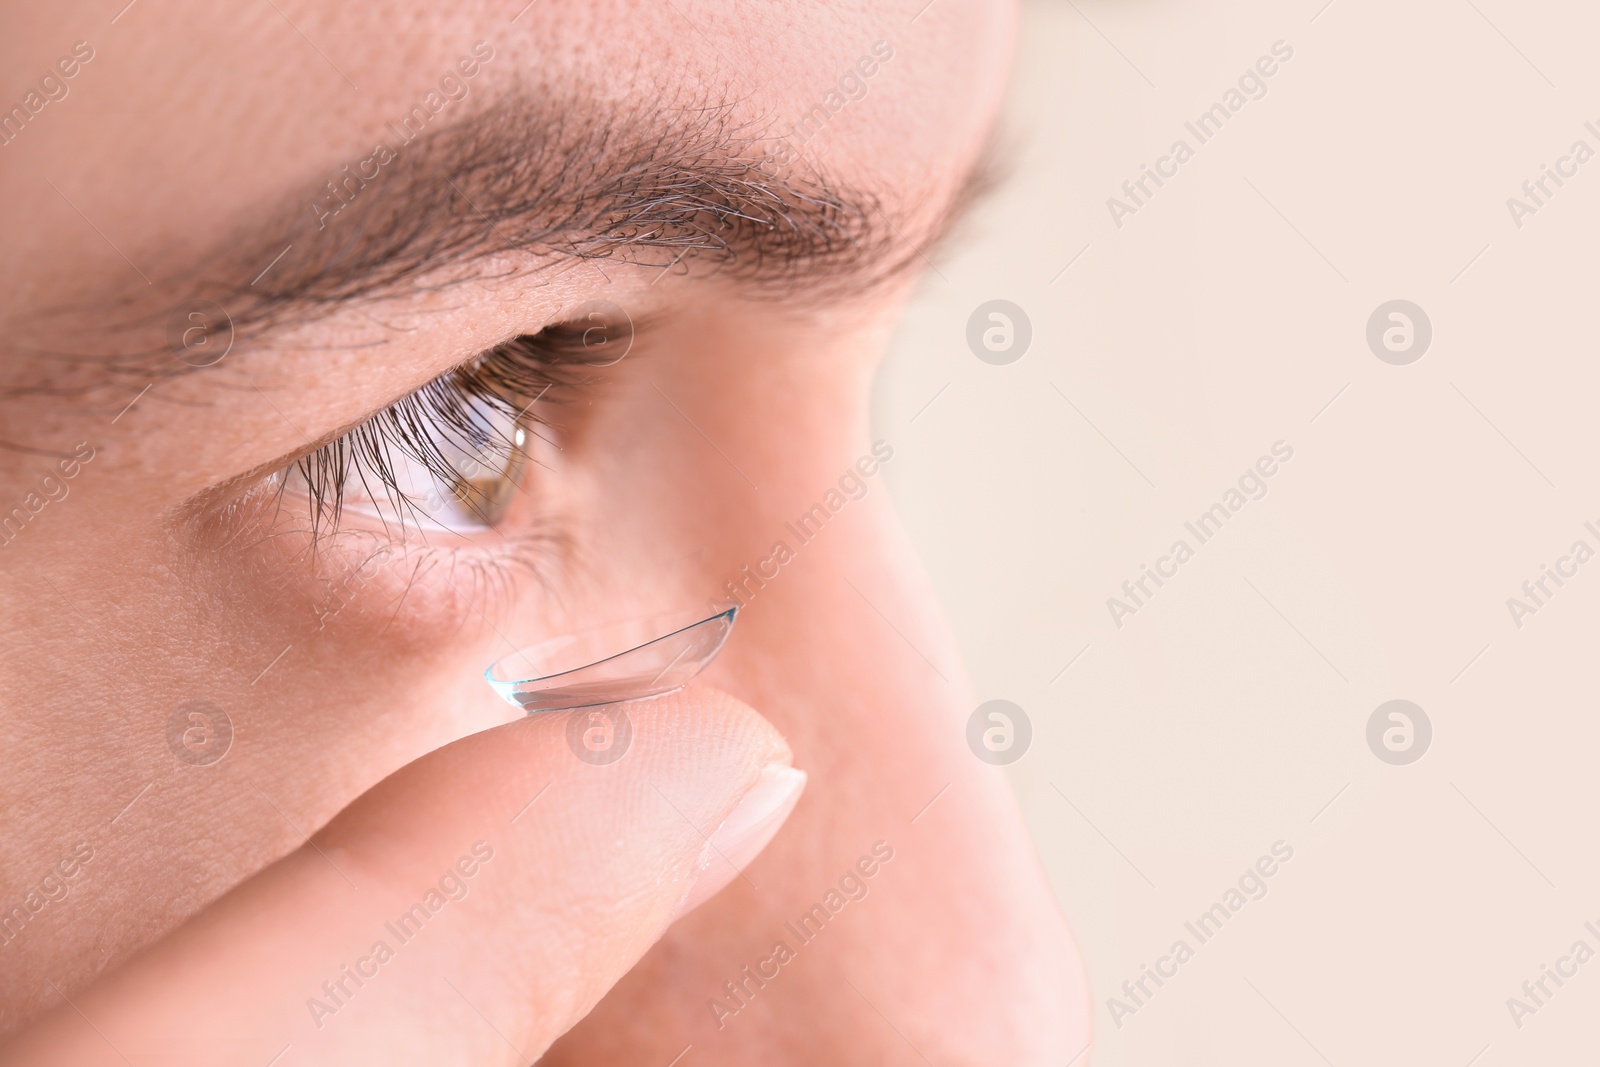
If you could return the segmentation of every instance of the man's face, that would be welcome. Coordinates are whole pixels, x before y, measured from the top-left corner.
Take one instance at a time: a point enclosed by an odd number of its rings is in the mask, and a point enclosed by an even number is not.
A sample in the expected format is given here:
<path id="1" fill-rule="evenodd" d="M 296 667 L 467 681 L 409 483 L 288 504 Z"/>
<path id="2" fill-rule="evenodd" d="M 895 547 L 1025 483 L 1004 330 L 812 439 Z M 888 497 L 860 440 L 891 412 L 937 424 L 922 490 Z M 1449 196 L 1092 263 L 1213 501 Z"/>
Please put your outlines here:
<path id="1" fill-rule="evenodd" d="M 385 774 L 443 743 L 514 715 L 482 682 L 487 664 L 532 641 L 642 615 L 737 598 L 746 611 L 710 678 L 767 714 L 788 735 L 822 809 L 912 813 L 954 773 L 968 699 L 946 639 L 893 525 L 881 475 L 896 442 L 874 445 L 865 414 L 872 371 L 904 292 L 969 182 L 1001 87 L 1011 15 L 1006 3 L 970 0 L 901 5 L 568 2 L 346 6 L 141 1 L 124 8 L 62 3 L 11 15 L 0 45 L 10 123 L 0 122 L 5 346 L 0 438 L 11 450 L 0 485 L 3 628 L 0 730 L 12 765 L 0 783 L 7 893 L 35 883 L 81 840 L 93 850 L 67 892 L 0 949 L 0 1023 L 13 1023 L 52 1001 L 44 975 L 66 986 L 118 962 L 281 854 Z M 890 827 L 840 816 L 781 865 L 832 881 L 831 850 L 854 853 Z M 930 854 L 983 839 L 987 799 Z M 915 757 L 868 769 L 874 750 Z M 911 723 L 952 721 L 950 737 Z"/>

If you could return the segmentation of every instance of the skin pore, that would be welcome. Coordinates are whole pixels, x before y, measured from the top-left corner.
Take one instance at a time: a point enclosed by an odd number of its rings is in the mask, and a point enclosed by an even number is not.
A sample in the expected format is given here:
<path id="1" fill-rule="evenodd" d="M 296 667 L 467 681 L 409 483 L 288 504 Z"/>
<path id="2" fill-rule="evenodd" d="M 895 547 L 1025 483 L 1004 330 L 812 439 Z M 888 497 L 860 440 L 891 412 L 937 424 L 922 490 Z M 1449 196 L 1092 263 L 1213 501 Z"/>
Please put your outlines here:
<path id="1" fill-rule="evenodd" d="M 277 859 L 389 774 L 447 743 L 516 718 L 482 681 L 482 669 L 517 644 L 716 599 L 874 449 L 866 408 L 875 365 L 923 259 L 967 189 L 1003 85 L 1013 13 L 994 0 L 907 4 L 666 3 L 250 4 L 144 0 L 131 8 L 65 2 L 4 15 L 0 70 L 43 73 L 85 40 L 94 54 L 0 151 L 4 358 L 0 374 L 0 513 L 44 497 L 0 550 L 0 737 L 11 764 L 0 780 L 0 911 L 8 911 L 82 842 L 93 855 L 0 951 L 0 1034 L 16 1029 L 139 953 Z M 794 816 L 742 879 L 678 923 L 541 1063 L 665 1063 L 691 1043 L 695 1063 L 1063 1064 L 1088 1043 L 1087 983 L 1002 778 L 966 751 L 962 728 L 974 699 L 879 476 L 758 589 L 707 680 L 771 720 L 811 779 Z M 581 316 L 599 300 L 624 309 L 634 328 L 623 360 L 581 362 L 528 406 L 529 460 L 511 504 L 491 528 L 401 538 L 357 507 L 315 532 L 304 492 L 276 493 L 278 472 L 480 352 Z M 870 890 L 730 1020 L 707 1007 L 878 840 L 895 850 Z M 173 358 L 168 317 L 204 297 L 230 314 L 233 348 L 213 366 Z M 176 759 L 168 724 L 188 700 L 225 708 L 234 738 L 220 763 Z M 817 129 L 799 124 L 850 73 L 861 86 Z M 449 76 L 450 85 L 409 145 L 394 129 Z M 349 169 L 364 177 L 334 203 L 327 189 Z M 7 81 L 4 107 L 31 87 Z"/>

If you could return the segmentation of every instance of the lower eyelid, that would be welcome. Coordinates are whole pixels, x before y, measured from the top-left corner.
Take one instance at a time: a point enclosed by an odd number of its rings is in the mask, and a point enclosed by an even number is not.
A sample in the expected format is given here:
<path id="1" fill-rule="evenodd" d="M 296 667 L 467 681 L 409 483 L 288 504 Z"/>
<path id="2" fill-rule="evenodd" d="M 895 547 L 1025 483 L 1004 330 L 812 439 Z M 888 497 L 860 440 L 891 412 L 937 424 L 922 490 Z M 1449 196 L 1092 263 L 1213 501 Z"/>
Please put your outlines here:
<path id="1" fill-rule="evenodd" d="M 528 528 L 461 533 L 410 529 L 408 537 L 396 538 L 392 524 L 356 519 L 340 530 L 312 535 L 303 518 L 286 513 L 264 497 L 224 538 L 212 539 L 200 558 L 215 574 L 209 585 L 238 591 L 228 602 L 248 605 L 251 615 L 267 623 L 284 644 L 308 649 L 327 636 L 387 649 L 420 641 L 419 650 L 435 649 L 444 636 L 466 629 L 502 627 L 523 597 L 551 597 L 568 569 L 567 541 L 536 518 L 518 515 L 515 522 Z"/>

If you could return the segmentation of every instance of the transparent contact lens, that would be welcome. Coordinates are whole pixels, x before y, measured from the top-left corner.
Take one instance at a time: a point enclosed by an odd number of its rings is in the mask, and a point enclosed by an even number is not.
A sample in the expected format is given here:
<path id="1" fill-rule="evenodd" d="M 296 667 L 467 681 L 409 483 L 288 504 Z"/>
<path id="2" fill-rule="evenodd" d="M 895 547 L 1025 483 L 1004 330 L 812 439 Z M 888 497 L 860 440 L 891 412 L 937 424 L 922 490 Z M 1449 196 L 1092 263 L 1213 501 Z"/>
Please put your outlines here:
<path id="1" fill-rule="evenodd" d="M 704 669 L 718 654 L 735 621 L 738 605 L 722 605 L 710 616 L 703 611 L 646 617 L 577 634 L 562 636 L 521 649 L 491 665 L 485 673 L 486 680 L 503 698 L 531 714 L 642 699 L 678 690 Z"/>

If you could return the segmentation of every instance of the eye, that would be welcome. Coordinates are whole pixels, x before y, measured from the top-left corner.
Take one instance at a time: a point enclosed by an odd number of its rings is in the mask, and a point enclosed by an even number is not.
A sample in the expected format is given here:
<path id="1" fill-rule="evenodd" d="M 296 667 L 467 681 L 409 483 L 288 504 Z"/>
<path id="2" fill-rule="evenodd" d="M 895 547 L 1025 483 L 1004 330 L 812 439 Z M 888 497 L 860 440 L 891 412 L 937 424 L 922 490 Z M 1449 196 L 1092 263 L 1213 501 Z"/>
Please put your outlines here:
<path id="1" fill-rule="evenodd" d="M 528 463 L 528 447 L 534 428 L 503 403 L 473 396 L 459 406 L 450 422 L 442 422 L 435 413 L 424 437 L 408 426 L 408 436 L 382 442 L 386 453 L 380 458 L 370 454 L 356 463 L 350 451 L 358 442 L 347 436 L 343 458 L 335 451 L 296 464 L 290 475 L 290 490 L 309 493 L 318 478 L 338 495 L 339 521 L 358 517 L 378 520 L 386 528 L 469 533 L 494 527 L 504 519 L 519 489 Z M 319 463 L 328 469 L 316 473 Z M 371 440 L 359 443 L 370 448 Z"/>
<path id="2" fill-rule="evenodd" d="M 597 365 L 583 334 L 589 324 L 560 325 L 498 345 L 415 391 L 284 470 L 280 484 L 286 495 L 306 501 L 314 537 L 332 534 L 347 516 L 379 521 L 390 536 L 446 531 L 463 533 L 491 528 L 503 520 L 523 486 L 530 465 L 529 450 L 543 429 L 539 412 L 560 401 L 566 391 L 586 381 L 587 368 Z"/>

